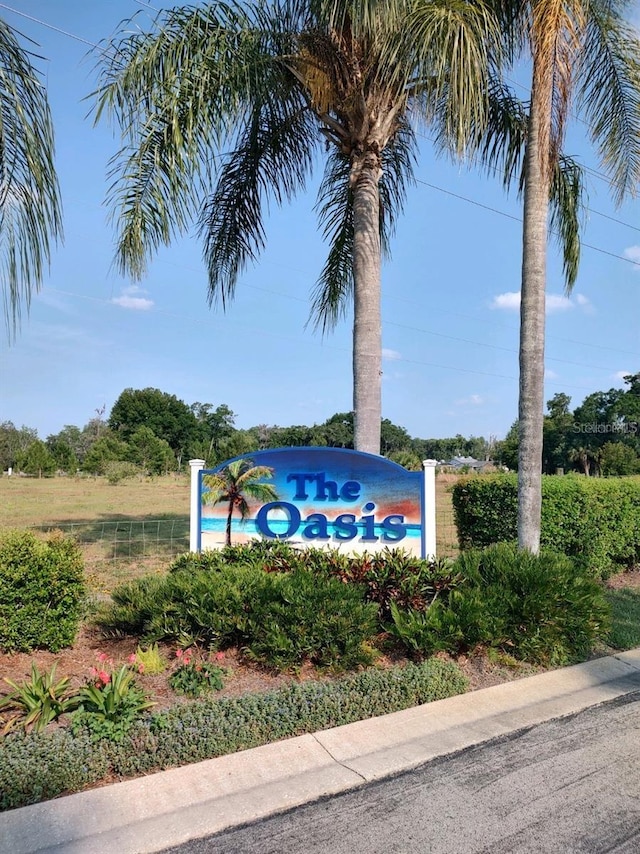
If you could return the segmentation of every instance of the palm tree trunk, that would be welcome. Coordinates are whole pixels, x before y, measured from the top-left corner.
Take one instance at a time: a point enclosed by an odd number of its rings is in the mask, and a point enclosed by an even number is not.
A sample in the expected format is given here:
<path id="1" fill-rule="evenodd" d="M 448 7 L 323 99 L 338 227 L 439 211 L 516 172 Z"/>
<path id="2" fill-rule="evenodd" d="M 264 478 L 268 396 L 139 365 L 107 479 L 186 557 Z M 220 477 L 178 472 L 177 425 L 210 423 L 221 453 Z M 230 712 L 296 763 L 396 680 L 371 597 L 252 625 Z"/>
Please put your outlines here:
<path id="1" fill-rule="evenodd" d="M 353 259 L 354 287 L 353 366 L 354 445 L 356 450 L 380 454 L 381 418 L 382 343 L 380 296 L 380 269 L 381 265 L 379 180 L 381 172 L 378 156 L 371 151 L 357 157 L 352 166 L 354 236 Z"/>
<path id="2" fill-rule="evenodd" d="M 231 533 L 232 517 L 234 508 L 234 504 L 233 499 L 229 501 L 226 529 L 226 545 L 229 546 L 231 545 Z"/>
<path id="3" fill-rule="evenodd" d="M 525 168 L 523 231 L 523 253 L 520 322 L 519 364 L 520 368 L 519 393 L 518 511 L 518 546 L 535 554 L 539 551 L 541 520 L 541 481 L 543 438 L 544 359 L 547 232 L 549 185 L 543 164 L 545 153 L 540 151 L 540 128 L 546 117 L 544 98 L 536 97 L 536 84 L 533 85 Z"/>

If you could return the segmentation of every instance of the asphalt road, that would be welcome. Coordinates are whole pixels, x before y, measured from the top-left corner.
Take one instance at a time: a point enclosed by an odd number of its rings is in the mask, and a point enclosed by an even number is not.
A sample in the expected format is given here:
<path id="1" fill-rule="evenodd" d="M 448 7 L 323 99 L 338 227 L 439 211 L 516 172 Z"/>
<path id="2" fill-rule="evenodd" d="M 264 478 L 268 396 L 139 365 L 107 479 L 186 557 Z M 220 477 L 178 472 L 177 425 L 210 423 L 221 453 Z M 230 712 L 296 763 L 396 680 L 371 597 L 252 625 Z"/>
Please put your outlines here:
<path id="1" fill-rule="evenodd" d="M 609 703 L 437 760 L 412 771 L 248 825 L 165 850 L 165 854 L 375 854 L 530 854 L 585 852 L 592 854 L 638 854 L 640 850 L 640 692 Z"/>

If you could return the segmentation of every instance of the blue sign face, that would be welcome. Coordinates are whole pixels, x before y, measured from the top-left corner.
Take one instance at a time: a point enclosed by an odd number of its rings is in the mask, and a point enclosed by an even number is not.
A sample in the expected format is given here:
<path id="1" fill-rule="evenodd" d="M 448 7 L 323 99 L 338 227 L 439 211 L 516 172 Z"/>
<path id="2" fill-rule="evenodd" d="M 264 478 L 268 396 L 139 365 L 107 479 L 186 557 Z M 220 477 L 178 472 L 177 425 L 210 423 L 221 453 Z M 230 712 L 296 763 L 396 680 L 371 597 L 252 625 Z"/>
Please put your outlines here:
<path id="1" fill-rule="evenodd" d="M 423 551 L 422 498 L 422 476 L 378 456 L 349 450 L 311 447 L 258 451 L 229 461 L 213 470 L 201 472 L 201 548 L 220 547 L 229 539 L 233 542 L 245 542 L 255 537 L 284 540 L 303 545 L 347 546 L 353 552 L 399 545 L 420 556 Z"/>

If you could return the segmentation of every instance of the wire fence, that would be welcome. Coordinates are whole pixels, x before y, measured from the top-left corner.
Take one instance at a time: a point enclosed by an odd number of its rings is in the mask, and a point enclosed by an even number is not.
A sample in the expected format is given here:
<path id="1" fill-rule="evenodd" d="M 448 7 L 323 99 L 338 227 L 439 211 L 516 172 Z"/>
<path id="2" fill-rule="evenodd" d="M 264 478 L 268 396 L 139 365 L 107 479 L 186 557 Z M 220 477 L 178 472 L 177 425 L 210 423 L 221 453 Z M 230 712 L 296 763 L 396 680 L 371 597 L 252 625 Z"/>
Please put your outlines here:
<path id="1" fill-rule="evenodd" d="M 34 530 L 44 532 L 59 530 L 75 539 L 81 547 L 87 574 L 92 586 L 99 590 L 110 590 L 116 583 L 151 572 L 164 570 L 174 557 L 189 550 L 189 516 L 185 515 L 168 519 L 125 519 L 102 521 L 83 521 L 34 526 Z M 458 553 L 457 535 L 450 496 L 447 489 L 437 489 L 436 528 L 438 556 L 453 557 Z"/>

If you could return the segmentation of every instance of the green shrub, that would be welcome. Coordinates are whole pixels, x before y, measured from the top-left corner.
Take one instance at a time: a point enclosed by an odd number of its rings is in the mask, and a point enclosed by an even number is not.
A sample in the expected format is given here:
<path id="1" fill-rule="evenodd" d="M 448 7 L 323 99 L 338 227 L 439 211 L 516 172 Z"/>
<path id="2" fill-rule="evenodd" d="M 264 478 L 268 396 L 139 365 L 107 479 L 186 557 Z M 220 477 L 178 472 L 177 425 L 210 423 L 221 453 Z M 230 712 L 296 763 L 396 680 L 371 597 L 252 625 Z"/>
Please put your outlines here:
<path id="1" fill-rule="evenodd" d="M 223 699 L 209 697 L 146 716 L 137 722 L 121 742 L 94 742 L 84 733 L 74 735 L 65 729 L 36 736 L 10 735 L 0 741 L 0 809 L 13 808 L 78 790 L 111 775 L 127 776 L 199 761 L 257 746 L 276 740 L 341 725 L 463 693 L 468 687 L 468 680 L 453 663 L 432 659 L 421 664 L 367 671 L 331 682 L 308 682 L 291 685 L 270 693 Z"/>
<path id="2" fill-rule="evenodd" d="M 315 577 L 303 570 L 286 573 L 267 573 L 253 566 L 240 565 L 190 571 L 184 565 L 165 578 L 144 578 L 118 587 L 112 594 L 113 604 L 103 609 L 96 619 L 104 630 L 139 635 L 147 641 L 170 640 L 187 647 L 194 644 L 218 648 L 240 646 L 254 659 L 278 668 L 294 667 L 306 660 L 339 669 L 369 662 L 372 654 L 365 644 L 377 632 L 376 607 L 363 602 L 363 588 L 356 585 L 345 585 L 336 579 Z"/>
<path id="3" fill-rule="evenodd" d="M 640 478 L 588 478 L 580 476 L 542 476 L 542 511 L 541 546 L 552 548 L 578 560 L 600 577 L 606 577 L 619 568 L 640 563 Z M 514 475 L 500 475 L 492 477 L 472 478 L 459 481 L 452 489 L 454 511 L 461 548 L 481 548 L 498 542 L 515 540 L 517 533 L 517 481 Z"/>
<path id="4" fill-rule="evenodd" d="M 138 466 L 131 462 L 125 461 L 111 461 L 104 464 L 104 473 L 109 483 L 114 485 L 124 480 L 129 479 L 144 474 Z"/>
<path id="5" fill-rule="evenodd" d="M 387 629 L 413 653 L 427 655 L 442 650 L 454 653 L 480 646 L 499 649 L 521 660 L 546 665 L 560 665 L 584 659 L 598 640 L 606 637 L 609 621 L 609 610 L 601 587 L 581 565 L 563 555 L 546 552 L 536 556 L 508 544 L 500 544 L 483 550 L 469 550 L 461 554 L 454 566 L 464 579 L 446 598 L 437 600 L 424 611 L 403 610 L 392 604 L 392 621 Z"/>
<path id="6" fill-rule="evenodd" d="M 459 623 L 459 631 L 467 645 L 484 644 L 502 649 L 522 660 L 549 665 L 561 665 L 585 659 L 597 640 L 607 636 L 609 621 L 609 611 L 602 588 L 580 565 L 563 555 L 547 552 L 535 555 L 507 544 L 499 544 L 483 551 L 473 550 L 462 553 L 457 562 L 461 572 L 469 581 L 468 586 L 462 586 L 450 599 L 449 606 Z"/>
<path id="7" fill-rule="evenodd" d="M 283 574 L 262 574 L 262 582 L 256 590 L 256 599 L 251 603 L 245 638 L 246 653 L 253 659 L 280 669 L 295 667 L 307 661 L 319 666 L 342 670 L 368 664 L 373 660 L 372 650 L 367 643 L 378 631 L 377 608 L 363 601 L 363 588 L 359 585 L 346 585 L 333 578 L 319 578 L 304 570 Z"/>
<path id="8" fill-rule="evenodd" d="M 36 648 L 48 649 L 54 652 L 73 644 L 83 611 L 85 592 L 82 555 L 76 542 L 57 533 L 51 534 L 45 543 L 28 531 L 13 530 L 3 534 L 0 540 L 0 649 L 6 652 L 17 651 L 30 651 Z"/>
<path id="9" fill-rule="evenodd" d="M 285 572 L 304 568 L 307 564 L 307 549 L 298 549 L 286 542 L 262 540 L 254 540 L 245 544 L 233 544 L 220 549 L 213 549 L 198 553 L 186 553 L 177 557 L 169 568 L 169 572 L 178 572 L 182 570 L 194 571 L 199 569 L 213 571 L 226 567 L 248 566 L 268 572 Z M 316 549 L 308 551 L 323 551 Z"/>
<path id="10" fill-rule="evenodd" d="M 214 572 L 233 567 L 250 567 L 270 573 L 287 573 L 302 569 L 322 578 L 336 578 L 340 581 L 365 585 L 365 599 L 378 605 L 381 618 L 386 619 L 390 614 L 390 603 L 395 602 L 402 607 L 423 608 L 435 595 L 455 586 L 458 580 L 451 574 L 451 560 L 432 561 L 423 560 L 402 549 L 387 549 L 374 553 L 348 554 L 335 549 L 297 548 L 287 543 L 255 540 L 247 544 L 231 546 L 198 554 L 184 554 L 175 559 L 170 568 L 171 573 L 202 570 Z"/>

